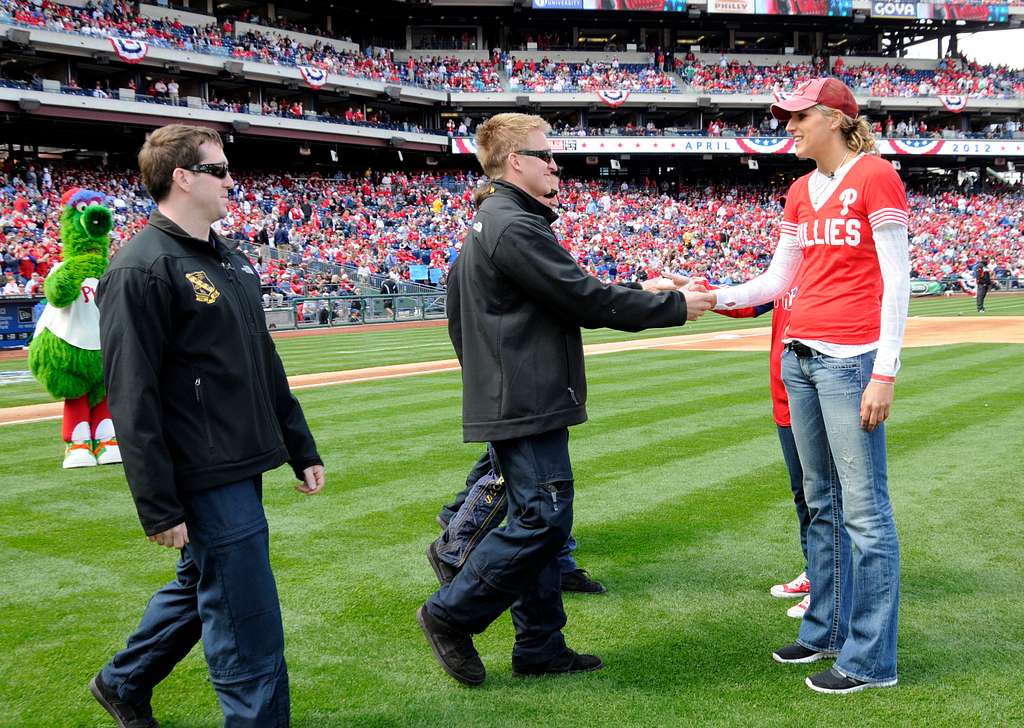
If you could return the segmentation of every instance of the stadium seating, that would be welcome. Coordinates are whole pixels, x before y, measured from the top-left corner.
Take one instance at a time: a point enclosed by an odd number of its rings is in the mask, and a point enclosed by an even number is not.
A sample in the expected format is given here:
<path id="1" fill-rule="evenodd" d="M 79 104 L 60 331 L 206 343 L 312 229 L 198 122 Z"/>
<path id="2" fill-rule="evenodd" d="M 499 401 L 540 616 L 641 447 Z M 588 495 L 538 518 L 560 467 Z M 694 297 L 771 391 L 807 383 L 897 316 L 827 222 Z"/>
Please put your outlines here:
<path id="1" fill-rule="evenodd" d="M 435 269 L 444 274 L 456 254 L 472 214 L 471 190 L 478 180 L 473 174 L 378 172 L 369 177 L 307 178 L 257 174 L 239 176 L 222 232 L 241 241 L 260 263 L 264 286 L 288 298 L 313 290 L 343 291 L 391 270 L 407 281 L 415 270 Z M 566 180 L 561 198 L 561 216 L 554 228 L 582 267 L 602 280 L 619 282 L 652 276 L 667 268 L 706 276 L 717 283 L 730 284 L 750 278 L 765 268 L 778 235 L 783 189 L 756 185 L 724 184 L 665 186 Z M 34 164 L 0 179 L 0 244 L 5 272 L 10 269 L 21 286 L 30 280 L 32 271 L 44 272 L 61 256 L 57 242 L 60 191 L 74 185 L 98 188 L 112 195 L 116 216 L 114 250 L 144 225 L 153 206 L 136 173 Z M 1024 273 L 1024 194 L 1019 188 L 996 193 L 910 192 L 911 218 L 911 265 L 917 277 L 939 280 L 966 276 L 979 257 L 988 258 L 993 268 L 1020 278 Z"/>
<path id="2" fill-rule="evenodd" d="M 585 92 L 606 89 L 628 90 L 640 93 L 667 93 L 678 89 L 678 85 L 674 77 L 653 67 L 635 64 L 603 63 L 566 63 L 544 59 L 540 61 L 525 61 L 517 58 L 513 63 L 509 82 L 511 91 L 524 90 L 539 93 L 544 92 L 561 93 Z"/>

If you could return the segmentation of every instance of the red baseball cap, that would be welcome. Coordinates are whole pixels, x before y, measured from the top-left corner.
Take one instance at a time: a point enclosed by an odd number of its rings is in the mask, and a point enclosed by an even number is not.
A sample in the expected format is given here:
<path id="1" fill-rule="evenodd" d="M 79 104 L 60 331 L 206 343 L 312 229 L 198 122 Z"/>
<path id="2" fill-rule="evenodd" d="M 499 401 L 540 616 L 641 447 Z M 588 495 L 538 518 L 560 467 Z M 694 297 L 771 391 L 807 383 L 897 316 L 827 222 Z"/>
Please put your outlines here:
<path id="1" fill-rule="evenodd" d="M 859 107 L 851 90 L 841 81 L 835 78 L 828 77 L 809 80 L 797 87 L 796 91 L 785 99 L 771 105 L 770 109 L 773 116 L 782 121 L 788 120 L 792 112 L 805 110 L 819 104 L 829 108 L 839 110 L 854 119 L 859 115 Z"/>

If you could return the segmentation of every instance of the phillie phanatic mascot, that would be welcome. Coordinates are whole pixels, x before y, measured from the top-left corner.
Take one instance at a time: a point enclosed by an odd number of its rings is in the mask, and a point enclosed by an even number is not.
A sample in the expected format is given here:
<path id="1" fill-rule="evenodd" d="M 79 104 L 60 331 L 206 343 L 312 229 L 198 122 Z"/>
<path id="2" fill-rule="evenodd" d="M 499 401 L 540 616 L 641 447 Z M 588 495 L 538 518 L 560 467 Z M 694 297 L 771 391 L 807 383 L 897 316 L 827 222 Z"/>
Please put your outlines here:
<path id="1" fill-rule="evenodd" d="M 63 439 L 65 443 L 64 469 L 122 462 L 111 417 L 107 406 L 100 349 L 99 312 L 95 299 L 98 281 L 108 266 L 109 234 L 113 226 L 113 215 L 105 205 L 106 195 L 95 191 L 73 188 L 63 194 L 60 233 L 64 259 L 51 270 L 43 285 L 47 303 L 39 319 L 29 351 L 29 366 L 33 375 L 55 398 L 64 400 Z"/>

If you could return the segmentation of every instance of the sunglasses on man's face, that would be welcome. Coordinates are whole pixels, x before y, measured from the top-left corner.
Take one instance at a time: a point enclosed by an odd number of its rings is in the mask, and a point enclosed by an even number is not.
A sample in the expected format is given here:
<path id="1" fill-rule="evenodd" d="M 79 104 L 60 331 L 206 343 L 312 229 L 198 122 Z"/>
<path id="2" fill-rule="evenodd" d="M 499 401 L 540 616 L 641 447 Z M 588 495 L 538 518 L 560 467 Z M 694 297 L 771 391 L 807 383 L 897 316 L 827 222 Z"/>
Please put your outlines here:
<path id="1" fill-rule="evenodd" d="M 214 163 L 198 164 L 183 168 L 189 171 L 208 174 L 220 179 L 225 179 L 229 172 L 229 166 L 227 162 L 221 163 Z"/>
<path id="2" fill-rule="evenodd" d="M 517 155 L 534 157 L 543 161 L 549 164 L 554 160 L 554 156 L 551 150 L 518 150 L 514 152 Z"/>

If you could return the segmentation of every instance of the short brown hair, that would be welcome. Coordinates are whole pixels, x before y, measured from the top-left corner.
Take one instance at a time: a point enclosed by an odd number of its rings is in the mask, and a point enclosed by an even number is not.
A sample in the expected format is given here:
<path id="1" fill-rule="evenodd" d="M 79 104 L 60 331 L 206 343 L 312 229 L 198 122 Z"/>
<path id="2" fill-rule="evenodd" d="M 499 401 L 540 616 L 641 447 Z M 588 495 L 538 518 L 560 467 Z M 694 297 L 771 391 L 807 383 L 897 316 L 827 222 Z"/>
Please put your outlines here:
<path id="1" fill-rule="evenodd" d="M 551 130 L 550 125 L 540 116 L 517 113 L 501 113 L 490 118 L 479 126 L 476 133 L 476 155 L 486 175 L 492 179 L 500 179 L 504 174 L 508 154 L 521 148 L 526 136 L 533 130 L 539 130 L 546 134 Z"/>
<path id="2" fill-rule="evenodd" d="M 138 162 L 144 186 L 156 202 L 163 200 L 170 192 L 174 168 L 184 168 L 200 163 L 199 147 L 204 143 L 212 143 L 223 148 L 223 143 L 219 134 L 216 130 L 207 127 L 179 124 L 172 124 L 160 128 L 152 132 L 138 153 Z"/>

